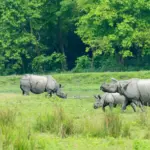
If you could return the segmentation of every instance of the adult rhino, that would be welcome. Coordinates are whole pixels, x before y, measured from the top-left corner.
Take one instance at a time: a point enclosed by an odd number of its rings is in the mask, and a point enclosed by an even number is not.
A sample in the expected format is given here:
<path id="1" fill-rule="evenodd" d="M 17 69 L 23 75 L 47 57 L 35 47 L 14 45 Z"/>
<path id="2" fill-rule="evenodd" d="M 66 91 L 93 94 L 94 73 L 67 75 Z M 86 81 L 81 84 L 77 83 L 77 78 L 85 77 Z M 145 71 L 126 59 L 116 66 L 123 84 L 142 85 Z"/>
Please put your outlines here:
<path id="1" fill-rule="evenodd" d="M 101 97 L 100 95 L 96 95 L 94 96 L 95 98 L 94 109 L 96 109 L 100 107 L 102 107 L 102 109 L 105 113 L 105 107 L 108 106 L 109 106 L 112 111 L 112 108 L 118 106 L 116 105 L 120 105 L 122 106 L 126 100 L 126 97 L 122 95 L 121 95 L 118 93 L 106 93 L 108 92 L 104 93 Z M 129 102 L 127 105 L 131 105 L 131 107 L 132 107 L 135 112 L 136 110 L 136 105 L 140 105 L 138 103 L 134 104 L 136 103 Z"/>
<path id="2" fill-rule="evenodd" d="M 150 79 L 133 79 L 135 78 L 128 80 L 123 80 L 119 81 L 113 78 L 112 79 L 112 83 L 106 84 L 105 83 L 100 86 L 100 89 L 103 91 L 111 93 L 117 92 L 126 97 L 126 100 L 122 108 L 124 110 L 125 110 L 127 105 L 132 102 L 135 103 L 139 102 L 138 103 L 142 110 L 143 110 L 142 105 L 150 105 Z"/>
<path id="3" fill-rule="evenodd" d="M 32 93 L 39 94 L 45 92 L 47 92 L 51 97 L 53 93 L 56 93 L 57 96 L 61 98 L 67 98 L 67 94 L 62 93 L 61 90 L 61 84 L 56 83 L 58 82 L 50 75 L 46 76 L 33 75 L 27 74 L 23 76 L 20 81 L 20 87 L 22 91 L 22 94 L 25 95 L 29 95 L 30 90 Z"/>

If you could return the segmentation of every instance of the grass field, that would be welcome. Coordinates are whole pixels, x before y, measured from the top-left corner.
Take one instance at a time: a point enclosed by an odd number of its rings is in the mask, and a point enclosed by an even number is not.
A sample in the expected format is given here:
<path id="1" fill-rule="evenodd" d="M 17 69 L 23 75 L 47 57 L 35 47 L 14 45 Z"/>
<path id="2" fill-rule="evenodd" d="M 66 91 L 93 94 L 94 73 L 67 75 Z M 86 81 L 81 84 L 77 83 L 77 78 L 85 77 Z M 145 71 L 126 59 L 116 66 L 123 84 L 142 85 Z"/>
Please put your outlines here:
<path id="1" fill-rule="evenodd" d="M 150 108 L 145 108 L 146 112 L 142 113 L 138 107 L 136 114 L 129 106 L 126 111 L 127 112 L 121 113 L 120 107 L 115 108 L 111 113 L 107 107 L 105 114 L 101 109 L 94 110 L 93 107 L 94 100 L 93 95 L 100 93 L 99 88 L 101 83 L 110 81 L 110 78 L 114 77 L 118 79 L 139 78 L 150 78 L 150 72 L 146 71 L 144 72 L 127 72 L 113 73 L 109 72 L 103 73 L 60 74 L 53 74 L 57 81 L 58 81 L 64 85 L 63 91 L 68 94 L 68 99 L 64 100 L 57 97 L 55 95 L 51 98 L 46 98 L 44 94 L 37 95 L 31 94 L 28 96 L 22 96 L 19 86 L 19 81 L 21 76 L 1 76 L 0 79 L 0 150 L 100 150 L 150 150 Z M 80 97 L 82 98 L 73 98 L 74 96 Z"/>

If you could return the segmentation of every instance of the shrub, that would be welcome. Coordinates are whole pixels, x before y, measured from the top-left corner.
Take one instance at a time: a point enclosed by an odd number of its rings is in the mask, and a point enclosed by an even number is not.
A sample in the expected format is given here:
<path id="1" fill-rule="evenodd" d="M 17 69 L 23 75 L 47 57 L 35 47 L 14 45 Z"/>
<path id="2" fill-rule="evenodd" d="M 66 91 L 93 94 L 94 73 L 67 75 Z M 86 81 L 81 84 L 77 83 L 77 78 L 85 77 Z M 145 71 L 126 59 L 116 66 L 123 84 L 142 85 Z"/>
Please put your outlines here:
<path id="1" fill-rule="evenodd" d="M 78 57 L 76 61 L 75 60 L 76 65 L 74 69 L 73 68 L 73 72 L 83 72 L 87 70 L 87 72 L 90 68 L 91 63 L 91 59 L 86 55 L 84 55 L 79 57 Z"/>
<path id="2" fill-rule="evenodd" d="M 53 71 L 58 72 L 62 70 L 63 68 L 62 69 L 62 64 L 65 64 L 65 60 L 66 60 L 65 56 L 63 54 L 54 52 L 55 53 L 53 53 L 49 56 L 41 55 L 34 58 L 32 63 L 32 67 L 33 71 L 38 72 L 42 72 Z"/>

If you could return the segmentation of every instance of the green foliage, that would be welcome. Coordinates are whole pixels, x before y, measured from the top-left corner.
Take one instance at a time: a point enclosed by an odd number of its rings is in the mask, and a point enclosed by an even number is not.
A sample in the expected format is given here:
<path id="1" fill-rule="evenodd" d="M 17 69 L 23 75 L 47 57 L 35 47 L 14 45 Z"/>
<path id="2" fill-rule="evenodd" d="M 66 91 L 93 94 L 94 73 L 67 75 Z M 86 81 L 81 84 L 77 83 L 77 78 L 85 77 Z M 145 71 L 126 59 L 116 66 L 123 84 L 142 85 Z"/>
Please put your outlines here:
<path id="1" fill-rule="evenodd" d="M 150 148 L 149 141 L 147 141 L 135 140 L 133 146 L 133 150 L 149 150 Z"/>
<path id="2" fill-rule="evenodd" d="M 88 50 L 90 50 L 97 54 L 107 53 L 110 54 L 114 54 L 116 50 L 116 52 L 124 58 L 129 57 L 127 56 L 147 55 L 149 54 L 150 40 L 148 35 L 150 34 L 149 28 L 150 26 L 148 15 L 150 12 L 149 5 L 148 1 L 133 0 L 133 1 L 128 0 L 118 1 L 119 0 L 109 1 L 106 0 L 102 1 L 93 1 L 89 6 L 88 1 L 84 1 L 84 5 L 79 3 L 80 7 L 83 7 L 84 12 L 79 19 L 76 32 L 81 38 L 85 44 L 89 46 Z"/>
<path id="3" fill-rule="evenodd" d="M 33 53 L 33 49 L 37 50 L 36 46 L 40 48 L 43 45 L 39 43 L 38 38 L 38 33 L 40 26 L 38 20 L 41 16 L 41 9 L 42 5 L 43 5 L 41 1 L 38 1 L 38 3 L 34 3 L 34 0 L 29 2 L 30 1 L 26 0 L 23 4 L 22 1 L 16 0 L 18 1 L 2 1 L 0 2 L 1 8 L 0 25 L 1 23 L 0 42 L 0 52 L 2 56 L 6 59 L 2 62 L 5 64 L 5 69 L 7 70 L 6 74 L 15 73 L 18 69 L 20 74 L 20 72 L 25 72 L 26 70 L 27 64 L 26 60 L 27 61 L 32 58 Z"/>
<path id="4" fill-rule="evenodd" d="M 122 71 L 124 69 L 125 71 L 125 67 L 123 65 L 119 64 L 118 63 L 114 57 L 112 56 L 95 56 L 94 59 L 94 64 L 95 70 L 100 71 Z"/>
<path id="5" fill-rule="evenodd" d="M 94 55 L 93 57 L 93 61 L 88 56 L 84 55 L 76 59 L 76 65 L 74 69 L 72 70 L 75 72 L 85 72 L 90 71 L 88 72 L 95 71 L 102 71 L 100 72 L 107 71 L 113 71 L 111 72 L 118 71 L 130 71 L 149 70 L 150 68 L 150 62 L 146 61 L 148 60 L 148 56 L 143 57 L 140 62 L 137 59 L 133 58 L 126 58 L 123 60 L 124 64 L 123 65 L 119 57 L 115 57 L 111 55 L 112 56 L 106 55 Z M 84 63 L 87 62 L 87 64 Z M 93 63 L 93 66 L 92 64 Z"/>
<path id="6" fill-rule="evenodd" d="M 91 61 L 89 57 L 85 55 L 78 57 L 76 61 L 76 65 L 74 69 L 73 68 L 73 72 L 83 72 L 89 69 L 91 64 Z"/>
<path id="7" fill-rule="evenodd" d="M 19 0 L 14 1 L 10 0 L 5 1 L 0 1 L 0 74 L 3 75 L 53 71 L 59 72 L 73 69 L 75 72 L 90 71 L 110 71 L 134 70 L 149 69 L 150 63 L 148 58 L 150 54 L 150 20 L 148 16 L 150 12 L 149 5 L 149 1 L 133 0 L 124 0 L 120 2 L 117 0 L 112 1 L 108 0 L 101 1 L 93 0 L 78 0 L 74 1 L 70 0 L 50 0 L 52 1 L 44 0 L 24 0 L 23 2 Z M 91 60 L 84 60 L 87 53 L 92 56 Z M 97 57 L 96 68 L 93 61 Z M 97 66 L 97 61 L 101 62 L 99 66 Z M 116 56 L 120 58 L 116 60 Z M 88 64 L 83 64 L 86 61 Z M 107 59 L 105 56 L 107 53 Z"/>
<path id="8" fill-rule="evenodd" d="M 61 70 L 62 68 L 62 63 L 66 62 L 65 61 L 65 56 L 63 54 L 54 52 L 55 53 L 53 53 L 49 56 L 47 56 L 41 55 L 34 58 L 33 61 L 32 65 L 33 71 L 38 72 L 42 72 L 53 71 L 57 72 Z"/>

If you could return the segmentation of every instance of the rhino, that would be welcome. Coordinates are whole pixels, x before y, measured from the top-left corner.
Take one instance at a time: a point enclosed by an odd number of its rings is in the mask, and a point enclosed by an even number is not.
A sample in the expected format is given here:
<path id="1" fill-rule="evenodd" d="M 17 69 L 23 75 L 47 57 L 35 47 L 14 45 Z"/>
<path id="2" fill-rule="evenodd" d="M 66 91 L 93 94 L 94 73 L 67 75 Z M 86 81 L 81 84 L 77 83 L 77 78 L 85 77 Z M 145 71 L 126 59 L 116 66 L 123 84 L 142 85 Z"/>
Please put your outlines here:
<path id="1" fill-rule="evenodd" d="M 102 96 L 98 95 L 94 95 L 95 99 L 95 102 L 93 107 L 95 108 L 93 109 L 96 109 L 100 107 L 102 107 L 102 109 L 105 113 L 105 107 L 108 106 L 109 106 L 112 111 L 112 108 L 117 106 L 119 103 L 119 105 L 123 105 L 126 100 L 126 97 L 118 93 L 111 93 L 105 92 Z M 138 106 L 138 103 L 134 103 L 130 102 L 126 105 L 131 105 L 131 107 L 132 107 L 135 112 L 136 110 L 135 108 L 137 104 Z"/>
<path id="2" fill-rule="evenodd" d="M 35 94 L 40 94 L 46 92 L 47 92 L 49 96 L 52 96 L 53 93 L 56 93 L 57 96 L 61 98 L 67 98 L 67 94 L 62 93 L 61 90 L 61 84 L 57 83 L 57 81 L 50 75 L 46 76 L 42 76 L 36 75 L 27 74 L 23 76 L 20 81 L 20 87 L 22 91 L 22 94 L 25 95 L 29 95 L 29 93 L 30 91 Z"/>
<path id="3" fill-rule="evenodd" d="M 142 79 L 134 78 L 127 80 L 122 80 L 120 81 L 113 78 L 112 77 L 112 82 L 110 83 L 105 84 L 105 83 L 100 86 L 100 88 L 101 90 L 106 92 L 113 93 L 117 92 L 126 97 L 126 100 L 122 108 L 124 110 L 125 110 L 127 105 L 132 102 L 134 103 L 138 103 L 141 109 L 144 111 L 143 109 L 143 105 L 149 105 L 150 107 L 150 79 Z"/>

